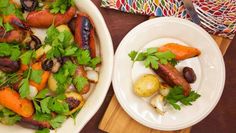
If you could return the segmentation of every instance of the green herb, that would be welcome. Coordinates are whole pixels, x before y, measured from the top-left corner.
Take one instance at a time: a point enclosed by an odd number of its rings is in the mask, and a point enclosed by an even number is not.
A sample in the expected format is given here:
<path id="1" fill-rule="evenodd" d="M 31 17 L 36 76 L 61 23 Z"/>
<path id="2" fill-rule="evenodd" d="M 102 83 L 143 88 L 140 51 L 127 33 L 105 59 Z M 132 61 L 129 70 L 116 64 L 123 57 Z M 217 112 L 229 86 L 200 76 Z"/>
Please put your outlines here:
<path id="1" fill-rule="evenodd" d="M 20 56 L 21 60 L 22 63 L 26 65 L 28 65 L 33 57 L 35 56 L 35 51 L 31 50 L 30 50 L 26 52 Z"/>
<path id="2" fill-rule="evenodd" d="M 88 84 L 88 79 L 84 77 L 80 76 L 77 76 L 77 77 L 73 79 L 73 82 L 76 87 L 76 89 L 79 91 L 77 92 L 81 92 L 83 90 L 84 86 Z"/>
<path id="3" fill-rule="evenodd" d="M 52 3 L 50 12 L 52 13 L 56 13 L 55 14 L 60 12 L 60 13 L 64 14 L 69 7 L 73 5 L 74 5 L 73 0 L 56 0 L 56 1 Z"/>
<path id="4" fill-rule="evenodd" d="M 21 52 L 20 53 L 20 49 L 18 45 L 12 45 L 5 43 L 0 43 L 0 54 L 1 58 L 3 56 L 10 56 L 10 59 L 14 61 L 18 60 L 19 57 Z"/>
<path id="5" fill-rule="evenodd" d="M 13 125 L 17 122 L 21 120 L 21 117 L 12 111 L 6 108 L 2 107 L 1 106 L 0 113 L 0 122 L 7 125 Z"/>
<path id="6" fill-rule="evenodd" d="M 74 120 L 74 125 L 76 125 L 76 117 L 80 111 L 82 109 L 78 109 L 77 111 L 73 113 L 70 117 Z"/>
<path id="7" fill-rule="evenodd" d="M 36 112 L 33 117 L 34 120 L 39 121 L 48 121 L 52 119 L 52 115 L 50 114 L 44 114 L 40 112 L 36 111 Z"/>
<path id="8" fill-rule="evenodd" d="M 169 62 L 172 63 L 176 63 L 175 59 L 174 61 L 175 56 L 176 55 L 169 51 L 163 52 L 159 52 L 158 53 L 157 48 L 148 48 L 145 52 L 141 52 L 139 53 L 135 51 L 131 51 L 129 54 L 129 58 L 130 56 L 131 60 L 135 62 L 136 61 L 144 61 L 145 68 L 146 67 L 150 67 L 150 66 L 154 69 L 158 69 L 159 66 L 158 63 L 165 64 Z"/>
<path id="9" fill-rule="evenodd" d="M 65 97 L 66 99 L 65 95 L 59 95 L 55 97 L 50 100 L 48 106 L 50 110 L 59 114 L 63 114 L 62 115 L 69 112 L 69 106 L 65 101 Z"/>
<path id="10" fill-rule="evenodd" d="M 45 129 L 38 130 L 34 133 L 50 133 L 50 130 L 47 128 L 43 128 Z"/>
<path id="11" fill-rule="evenodd" d="M 64 56 L 70 56 L 75 54 L 78 49 L 77 47 L 69 47 L 65 49 L 65 53 Z"/>
<path id="12" fill-rule="evenodd" d="M 0 81 L 0 88 L 4 87 L 4 86 L 13 84 L 17 83 L 22 75 L 22 73 L 12 73 L 6 74 L 1 71 L 0 72 L 1 76 Z"/>
<path id="13" fill-rule="evenodd" d="M 28 96 L 30 92 L 29 87 L 29 80 L 32 69 L 31 67 L 30 67 L 27 72 L 27 77 L 21 80 L 23 81 L 20 82 L 20 86 L 19 91 L 21 97 L 24 98 Z"/>
<path id="14" fill-rule="evenodd" d="M 48 104 L 51 99 L 51 97 L 48 97 L 44 99 L 40 101 L 40 102 L 42 113 L 50 114 L 51 112 L 49 108 L 48 109 Z"/>
<path id="15" fill-rule="evenodd" d="M 62 115 L 59 115 L 57 116 L 48 122 L 50 123 L 50 124 L 54 129 L 60 127 L 65 120 L 66 120 L 66 116 Z"/>
<path id="16" fill-rule="evenodd" d="M 190 105 L 192 105 L 192 102 L 196 101 L 200 96 L 199 94 L 194 91 L 191 91 L 189 95 L 188 97 L 187 95 L 187 97 L 183 95 L 183 88 L 180 86 L 176 86 L 172 88 L 171 88 L 169 93 L 166 98 L 167 102 L 175 108 L 175 109 L 180 110 L 181 108 L 179 104 L 177 103 L 179 102 L 187 106 Z"/>
<path id="17" fill-rule="evenodd" d="M 41 99 L 45 98 L 49 91 L 48 89 L 44 89 L 42 90 L 37 94 L 35 98 L 40 99 Z"/>
<path id="18" fill-rule="evenodd" d="M 5 25 L 4 23 L 4 28 L 6 32 L 10 31 L 14 29 L 14 27 L 8 23 L 6 23 Z"/>
<path id="19" fill-rule="evenodd" d="M 43 71 L 41 70 L 33 70 L 33 68 L 30 76 L 30 79 L 39 84 L 41 82 L 42 78 Z"/>
<path id="20" fill-rule="evenodd" d="M 1 16 L 0 18 L 0 26 L 4 27 L 2 26 L 5 26 L 3 24 L 3 20 Z"/>
<path id="21" fill-rule="evenodd" d="M 4 15 L 5 16 L 12 14 L 17 15 L 15 16 L 22 20 L 24 20 L 23 15 L 23 13 L 19 10 L 21 9 L 17 8 L 15 4 L 9 2 L 9 0 L 1 0 L 0 3 L 0 14 Z"/>
<path id="22" fill-rule="evenodd" d="M 90 54 L 89 50 L 78 49 L 75 54 L 76 57 L 79 64 L 82 65 L 91 66 L 89 67 L 95 68 L 97 64 L 99 64 L 101 62 L 101 58 L 100 57 L 96 57 L 92 59 L 90 55 Z"/>

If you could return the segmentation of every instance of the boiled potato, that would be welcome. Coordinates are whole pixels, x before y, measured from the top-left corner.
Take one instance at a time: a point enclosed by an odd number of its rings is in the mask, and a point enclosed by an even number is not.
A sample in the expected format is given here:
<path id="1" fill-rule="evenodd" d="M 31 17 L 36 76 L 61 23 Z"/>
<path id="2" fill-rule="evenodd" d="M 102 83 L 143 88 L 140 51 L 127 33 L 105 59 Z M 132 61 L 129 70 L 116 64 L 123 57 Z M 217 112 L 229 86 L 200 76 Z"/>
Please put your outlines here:
<path id="1" fill-rule="evenodd" d="M 59 25 L 61 26 L 57 26 L 56 28 L 59 32 L 68 31 L 70 32 L 70 30 L 68 26 L 66 25 Z"/>
<path id="2" fill-rule="evenodd" d="M 160 86 L 160 82 L 157 76 L 151 74 L 147 74 L 141 77 L 134 83 L 134 87 L 133 88 L 135 93 L 139 96 L 144 97 L 148 97 L 152 95 L 159 90 Z"/>
<path id="3" fill-rule="evenodd" d="M 50 74 L 48 81 L 48 87 L 52 92 L 56 92 L 57 88 L 58 87 L 57 82 L 53 75 L 54 74 Z"/>

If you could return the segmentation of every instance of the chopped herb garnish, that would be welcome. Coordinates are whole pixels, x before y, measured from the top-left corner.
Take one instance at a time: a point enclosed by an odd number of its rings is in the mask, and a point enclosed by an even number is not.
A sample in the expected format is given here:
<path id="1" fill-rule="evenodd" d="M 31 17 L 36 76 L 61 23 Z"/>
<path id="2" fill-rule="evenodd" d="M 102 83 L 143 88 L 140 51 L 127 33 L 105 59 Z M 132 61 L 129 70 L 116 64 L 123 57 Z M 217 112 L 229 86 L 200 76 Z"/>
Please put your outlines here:
<path id="1" fill-rule="evenodd" d="M 196 101 L 200 96 L 197 92 L 193 91 L 190 92 L 189 96 L 187 96 L 187 97 L 183 95 L 183 88 L 180 86 L 176 86 L 172 88 L 170 88 L 170 91 L 166 98 L 167 102 L 171 105 L 177 110 L 180 110 L 181 108 L 179 104 L 177 103 L 179 102 L 183 104 L 184 105 L 189 106 L 187 105 L 192 105 L 192 102 Z"/>
<path id="2" fill-rule="evenodd" d="M 7 125 L 13 125 L 17 122 L 21 120 L 21 117 L 12 111 L 6 108 L 2 107 L 1 106 L 0 113 L 0 122 Z"/>
<path id="3" fill-rule="evenodd" d="M 28 65 L 31 61 L 32 58 L 35 57 L 35 51 L 31 50 L 30 50 L 26 52 L 20 56 L 21 60 L 22 63 L 26 65 Z"/>
<path id="4" fill-rule="evenodd" d="M 75 85 L 77 90 L 79 91 L 77 92 L 81 92 L 84 87 L 84 86 L 88 84 L 88 79 L 84 77 L 80 76 L 78 76 L 73 79 L 74 86 Z"/>
<path id="5" fill-rule="evenodd" d="M 50 125 L 54 128 L 56 128 L 60 127 L 65 120 L 66 120 L 66 116 L 62 115 L 57 115 L 56 117 L 49 121 Z"/>
<path id="6" fill-rule="evenodd" d="M 50 130 L 47 128 L 43 128 L 45 129 L 38 130 L 34 133 L 50 133 Z"/>
<path id="7" fill-rule="evenodd" d="M 136 61 L 144 61 L 145 68 L 146 67 L 150 67 L 150 66 L 154 69 L 158 69 L 158 63 L 164 64 L 168 63 L 168 62 L 172 64 L 176 64 L 177 63 L 174 58 L 175 58 L 175 54 L 173 54 L 173 53 L 169 51 L 163 52 L 159 52 L 158 53 L 157 48 L 148 48 L 145 52 L 141 52 L 139 53 L 136 51 L 131 51 L 129 54 L 129 58 L 130 56 L 131 60 L 135 62 Z"/>
<path id="8" fill-rule="evenodd" d="M 30 76 L 30 79 L 39 84 L 41 82 L 42 78 L 43 71 L 41 70 L 35 70 L 33 68 Z"/>
<path id="9" fill-rule="evenodd" d="M 60 13 L 64 14 L 67 10 L 67 9 L 73 5 L 74 5 L 74 4 L 73 0 L 56 0 L 52 3 L 50 12 L 52 13 L 56 13 L 55 14 L 60 12 Z"/>
<path id="10" fill-rule="evenodd" d="M 10 56 L 10 59 L 14 61 L 18 60 L 18 59 L 20 55 L 21 54 L 20 49 L 18 45 L 12 45 L 5 43 L 0 43 L 0 57 L 6 56 Z"/>
<path id="11" fill-rule="evenodd" d="M 32 69 L 31 67 L 27 70 L 29 71 L 25 71 L 27 72 L 27 77 L 26 77 L 23 79 L 22 80 L 20 83 L 20 85 L 19 92 L 21 97 L 24 98 L 28 96 L 30 92 L 29 87 L 29 80 Z"/>

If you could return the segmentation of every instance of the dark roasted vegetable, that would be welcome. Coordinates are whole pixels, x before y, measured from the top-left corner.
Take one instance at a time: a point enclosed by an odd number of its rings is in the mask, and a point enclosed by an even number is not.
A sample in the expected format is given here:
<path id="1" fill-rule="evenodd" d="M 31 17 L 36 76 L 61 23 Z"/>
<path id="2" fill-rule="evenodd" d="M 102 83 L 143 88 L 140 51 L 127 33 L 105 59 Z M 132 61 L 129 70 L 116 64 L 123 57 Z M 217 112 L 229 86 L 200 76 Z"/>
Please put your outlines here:
<path id="1" fill-rule="evenodd" d="M 41 41 L 38 37 L 34 35 L 30 35 L 30 38 L 27 43 L 26 41 L 27 44 L 26 47 L 27 50 L 36 50 L 40 48 L 42 43 L 41 42 Z"/>
<path id="2" fill-rule="evenodd" d="M 21 42 L 26 38 L 27 32 L 23 30 L 18 29 L 10 31 L 6 33 L 4 29 L 5 28 L 0 27 L 0 42 L 13 43 L 19 43 Z"/>
<path id="3" fill-rule="evenodd" d="M 196 75 L 192 68 L 188 67 L 184 67 L 183 70 L 183 75 L 187 82 L 190 83 L 194 83 L 196 80 Z"/>
<path id="4" fill-rule="evenodd" d="M 191 90 L 191 88 L 189 84 L 184 78 L 181 74 L 175 67 L 168 63 L 167 64 L 163 64 L 159 63 L 159 68 L 157 70 L 153 69 L 157 74 L 159 76 L 169 85 L 172 87 L 176 86 L 180 86 L 183 87 L 185 97 L 186 96 L 188 96 Z"/>
<path id="5" fill-rule="evenodd" d="M 12 73 L 18 71 L 20 68 L 20 62 L 18 61 L 13 61 L 8 57 L 0 57 L 0 70 L 2 70 L 4 72 L 8 73 Z"/>
<path id="6" fill-rule="evenodd" d="M 30 12 L 30 11 L 34 11 L 38 5 L 38 0 L 20 0 L 22 7 L 24 10 Z"/>
<path id="7" fill-rule="evenodd" d="M 60 58 L 59 59 L 55 58 L 52 60 L 48 60 L 50 59 L 45 60 L 42 64 L 42 68 L 46 71 L 50 71 L 54 73 L 58 72 L 61 66 L 61 60 L 59 60 Z"/>
<path id="8" fill-rule="evenodd" d="M 48 59 L 46 60 L 42 63 L 42 66 L 43 70 L 47 71 L 51 71 L 51 70 L 53 66 L 53 61 Z"/>
<path id="9" fill-rule="evenodd" d="M 4 19 L 4 23 L 10 23 L 14 28 L 19 29 L 19 28 L 22 29 L 26 30 L 30 30 L 30 27 L 23 21 L 18 18 L 14 15 L 7 15 L 9 16 L 4 16 L 3 19 Z"/>
<path id="10" fill-rule="evenodd" d="M 95 40 L 95 30 L 91 21 L 87 15 L 83 14 L 78 14 L 75 24 L 75 41 L 80 48 L 89 50 L 90 52 L 91 57 L 96 57 Z M 73 24 L 71 24 L 72 26 L 73 29 Z"/>
<path id="11" fill-rule="evenodd" d="M 33 118 L 31 117 L 25 118 L 27 117 L 23 117 L 20 122 L 20 125 L 27 128 L 36 129 L 48 128 L 52 128 L 50 124 L 48 123 L 50 122 L 40 121 L 33 120 Z"/>
<path id="12" fill-rule="evenodd" d="M 81 109 L 84 104 L 84 100 L 82 96 L 79 94 L 75 92 L 68 92 L 64 95 L 66 95 L 66 102 L 69 106 L 69 109 L 70 111 L 67 115 L 73 114 L 75 112 L 80 109 Z"/>

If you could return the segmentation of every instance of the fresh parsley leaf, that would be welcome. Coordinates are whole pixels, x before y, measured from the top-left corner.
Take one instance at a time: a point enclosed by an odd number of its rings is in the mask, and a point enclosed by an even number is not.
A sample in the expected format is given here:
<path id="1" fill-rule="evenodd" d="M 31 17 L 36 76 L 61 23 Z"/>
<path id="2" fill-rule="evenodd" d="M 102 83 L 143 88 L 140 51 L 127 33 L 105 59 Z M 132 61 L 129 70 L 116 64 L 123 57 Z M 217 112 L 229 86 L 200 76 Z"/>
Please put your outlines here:
<path id="1" fill-rule="evenodd" d="M 0 3 L 0 7 L 3 8 L 8 6 L 9 4 L 9 0 L 1 0 Z"/>
<path id="2" fill-rule="evenodd" d="M 20 50 L 19 46 L 15 45 L 11 45 L 6 43 L 0 43 L 0 56 L 10 56 L 10 59 L 15 61 L 18 60 L 19 57 L 21 53 Z"/>
<path id="3" fill-rule="evenodd" d="M 52 13 L 56 13 L 54 14 L 61 12 L 59 13 L 64 14 L 69 7 L 73 5 L 74 5 L 73 0 L 57 0 L 52 3 L 50 12 Z"/>
<path id="4" fill-rule="evenodd" d="M 183 88 L 180 86 L 176 86 L 172 88 L 171 88 L 169 93 L 166 97 L 167 102 L 175 108 L 175 109 L 180 110 L 181 108 L 179 104 L 177 103 L 179 102 L 187 106 L 190 105 L 192 105 L 192 102 L 196 101 L 200 96 L 199 94 L 194 91 L 191 91 L 189 95 L 188 97 L 187 95 L 187 97 L 183 95 Z"/>
<path id="5" fill-rule="evenodd" d="M 51 112 L 49 108 L 48 109 L 48 104 L 51 99 L 51 97 L 48 97 L 40 101 L 41 109 L 42 109 L 42 113 L 50 114 Z"/>
<path id="6" fill-rule="evenodd" d="M 97 64 L 101 63 L 101 58 L 100 57 L 96 57 L 91 60 L 90 61 L 88 66 L 92 67 L 94 70 L 96 68 Z"/>
<path id="7" fill-rule="evenodd" d="M 25 79 L 23 79 L 20 84 L 19 92 L 21 97 L 24 98 L 28 96 L 30 92 L 29 87 L 29 82 L 27 78 Z"/>
<path id="8" fill-rule="evenodd" d="M 20 11 L 19 7 L 18 9 L 14 3 L 10 3 L 9 0 L 1 0 L 0 3 L 0 14 L 7 16 L 8 15 L 12 14 L 16 15 L 19 19 L 24 20 L 23 15 L 24 14 Z"/>
<path id="9" fill-rule="evenodd" d="M 47 33 L 47 35 L 45 39 L 45 43 L 48 44 L 52 44 L 53 40 L 55 40 L 59 34 L 59 32 L 54 25 L 53 25 L 49 27 L 46 33 Z"/>
<path id="10" fill-rule="evenodd" d="M 35 108 L 37 112 L 41 112 L 41 108 L 38 104 L 37 101 L 33 100 L 33 103 Z"/>
<path id="11" fill-rule="evenodd" d="M 74 125 L 76 125 L 76 117 L 80 111 L 82 109 L 78 109 L 77 111 L 73 113 L 70 117 L 74 120 Z"/>
<path id="12" fill-rule="evenodd" d="M 77 60 L 80 65 L 85 65 L 89 64 L 89 62 L 91 59 L 89 50 L 85 50 L 79 49 L 76 54 Z"/>
<path id="13" fill-rule="evenodd" d="M 38 130 L 34 133 L 50 133 L 50 130 L 47 128 L 43 128 L 45 129 Z"/>
<path id="14" fill-rule="evenodd" d="M 0 122 L 7 125 L 13 125 L 17 122 L 21 120 L 21 117 L 12 111 L 6 108 L 2 108 L 1 110 L 0 108 Z"/>
<path id="15" fill-rule="evenodd" d="M 131 60 L 135 62 L 136 61 L 144 61 L 145 68 L 146 67 L 152 67 L 154 69 L 158 69 L 159 66 L 158 63 L 164 64 L 169 63 L 174 63 L 172 64 L 178 63 L 173 59 L 175 58 L 175 54 L 173 54 L 173 53 L 169 51 L 165 52 L 159 52 L 158 53 L 157 48 L 149 48 L 144 52 L 139 52 L 139 53 L 135 51 L 131 51 L 129 54 L 129 58 L 130 56 Z"/>
<path id="16" fill-rule="evenodd" d="M 14 29 L 14 28 L 10 23 L 6 23 L 5 25 L 4 23 L 4 28 L 6 32 L 8 32 Z"/>
<path id="17" fill-rule="evenodd" d="M 135 59 L 138 53 L 137 51 L 132 51 L 129 53 L 129 57 L 130 57 L 132 61 L 135 61 Z"/>
<path id="18" fill-rule="evenodd" d="M 66 116 L 62 115 L 57 115 L 56 117 L 49 121 L 50 125 L 55 129 L 61 126 L 64 121 L 66 120 Z"/>
<path id="19" fill-rule="evenodd" d="M 3 20 L 1 16 L 0 18 L 0 26 L 4 27 L 2 26 L 5 26 L 3 24 Z"/>
<path id="20" fill-rule="evenodd" d="M 50 114 L 44 114 L 40 112 L 36 111 L 36 112 L 33 117 L 34 120 L 39 121 L 48 121 L 52 119 L 52 115 Z"/>
<path id="21" fill-rule="evenodd" d="M 75 54 L 78 49 L 79 48 L 73 47 L 69 47 L 65 49 L 64 57 L 65 56 L 70 56 Z"/>
<path id="22" fill-rule="evenodd" d="M 44 89 L 42 90 L 37 94 L 35 98 L 42 99 L 46 97 L 46 96 L 49 92 L 49 90 L 48 89 Z"/>
<path id="23" fill-rule="evenodd" d="M 33 50 L 30 50 L 26 52 L 20 56 L 21 60 L 23 64 L 28 65 L 30 62 L 35 53 Z"/>
<path id="24" fill-rule="evenodd" d="M 39 84 L 41 82 L 42 78 L 43 71 L 41 70 L 36 70 L 32 69 L 30 77 L 30 79 Z"/>
<path id="25" fill-rule="evenodd" d="M 84 86 L 88 84 L 88 79 L 84 77 L 80 76 L 77 76 L 77 77 L 73 79 L 73 82 L 76 87 L 76 89 L 79 91 L 77 92 L 81 92 L 84 87 Z"/>
<path id="26" fill-rule="evenodd" d="M 53 98 L 49 101 L 48 106 L 50 110 L 59 114 L 64 114 L 68 112 L 69 112 L 69 106 L 65 101 L 64 99 L 66 98 L 65 95 L 58 95 L 58 96 Z"/>

